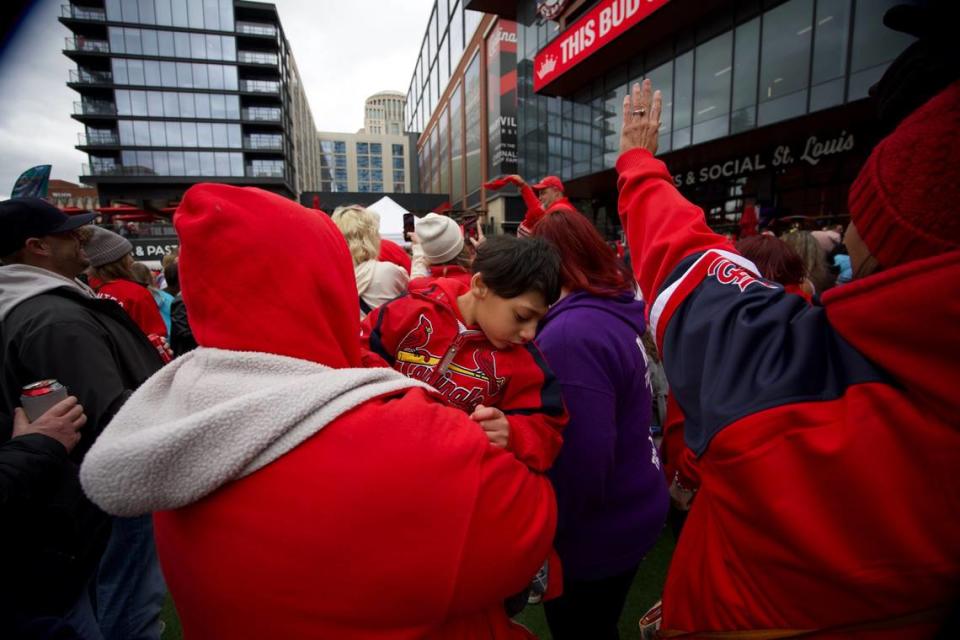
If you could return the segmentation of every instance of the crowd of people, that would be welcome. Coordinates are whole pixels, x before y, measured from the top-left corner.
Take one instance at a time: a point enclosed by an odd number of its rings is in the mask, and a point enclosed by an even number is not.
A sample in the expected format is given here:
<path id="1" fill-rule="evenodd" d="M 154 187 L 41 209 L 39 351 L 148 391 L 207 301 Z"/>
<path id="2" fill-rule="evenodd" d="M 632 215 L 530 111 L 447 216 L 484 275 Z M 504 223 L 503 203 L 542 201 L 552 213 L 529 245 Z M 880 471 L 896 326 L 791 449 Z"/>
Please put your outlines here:
<path id="1" fill-rule="evenodd" d="M 665 638 L 931 638 L 955 632 L 960 580 L 957 402 L 960 251 L 960 80 L 917 94 L 873 151 L 850 191 L 850 221 L 841 237 L 832 230 L 743 237 L 734 244 L 708 227 L 701 210 L 682 196 L 656 152 L 663 99 L 647 79 L 625 96 L 618 172 L 619 212 L 632 259 L 629 269 L 551 176 L 531 186 L 517 175 L 488 183 L 488 189 L 517 185 L 529 209 L 518 234 L 468 240 L 452 218 L 430 213 L 417 221 L 410 256 L 379 238 L 377 214 L 355 205 L 325 215 L 263 190 L 202 183 L 187 191 L 174 217 L 181 250 L 163 261 L 164 286 L 133 260 L 128 239 L 34 198 L 0 202 L 0 537 L 7 552 L 0 588 L 0 637 L 126 640 L 161 636 L 160 611 L 169 590 L 187 638 L 533 638 L 512 616 L 540 600 L 554 639 L 612 639 L 639 567 L 670 521 L 678 536 L 653 633 Z M 61 382 L 70 395 L 40 415 L 27 416 L 20 406 L 23 387 L 48 378 Z"/>

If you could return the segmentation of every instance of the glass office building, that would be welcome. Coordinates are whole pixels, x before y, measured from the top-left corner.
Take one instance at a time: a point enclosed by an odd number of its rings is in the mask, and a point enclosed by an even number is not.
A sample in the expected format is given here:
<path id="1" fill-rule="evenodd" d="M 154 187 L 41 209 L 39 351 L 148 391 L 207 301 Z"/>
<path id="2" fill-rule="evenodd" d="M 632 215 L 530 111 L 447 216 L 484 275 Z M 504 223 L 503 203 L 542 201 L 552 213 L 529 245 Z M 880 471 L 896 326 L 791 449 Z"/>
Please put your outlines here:
<path id="1" fill-rule="evenodd" d="M 83 168 L 82 182 L 96 185 L 103 205 L 121 201 L 145 209 L 162 209 L 176 202 L 191 183 L 209 181 L 258 186 L 292 197 L 319 184 L 319 154 L 315 127 L 291 52 L 273 4 L 232 0 L 76 0 L 63 6 L 60 21 L 72 31 L 63 52 L 76 64 L 67 83 L 80 94 L 72 116 L 85 126 L 77 147 L 90 158 Z"/>
<path id="2" fill-rule="evenodd" d="M 753 202 L 779 216 L 844 217 L 849 185 L 874 142 L 868 90 L 913 38 L 886 28 L 881 19 L 888 8 L 904 0 L 656 0 L 650 3 L 618 0 L 540 3 L 535 0 L 465 0 L 467 8 L 492 14 L 484 32 L 495 33 L 498 25 L 516 32 L 516 156 L 518 172 L 530 181 L 552 174 L 564 179 L 569 196 L 612 238 L 617 232 L 615 164 L 620 136 L 622 101 L 629 85 L 648 76 L 665 95 L 659 153 L 674 174 L 677 187 L 706 211 L 710 224 L 719 229 L 735 226 L 745 205 Z M 483 81 L 478 98 L 502 111 L 480 119 L 501 123 L 503 104 L 492 97 L 498 84 L 486 76 L 503 77 L 503 69 L 490 74 L 491 58 L 480 70 Z M 508 229 L 523 216 L 514 204 L 501 206 Z M 490 127 L 484 153 L 496 153 L 498 132 Z M 497 176 L 497 167 L 482 161 L 483 179 Z M 443 129 L 438 125 L 423 135 L 441 137 Z M 639 18 L 648 3 L 654 10 Z M 443 142 L 429 146 L 444 152 Z M 635 18 L 626 15 L 640 6 Z"/>

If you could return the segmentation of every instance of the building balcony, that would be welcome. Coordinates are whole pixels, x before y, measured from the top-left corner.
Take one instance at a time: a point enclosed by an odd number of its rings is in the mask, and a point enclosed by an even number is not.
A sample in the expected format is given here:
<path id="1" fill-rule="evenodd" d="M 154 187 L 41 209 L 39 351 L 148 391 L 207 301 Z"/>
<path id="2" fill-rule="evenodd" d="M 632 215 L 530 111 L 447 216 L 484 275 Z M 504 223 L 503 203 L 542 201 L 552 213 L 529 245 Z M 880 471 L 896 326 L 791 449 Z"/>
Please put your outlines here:
<path id="1" fill-rule="evenodd" d="M 90 134 L 78 133 L 79 146 L 118 146 L 120 142 L 116 133 L 111 132 L 109 133 L 102 133 Z"/>
<path id="2" fill-rule="evenodd" d="M 61 6 L 61 17 L 69 19 L 96 22 L 103 22 L 107 19 L 104 9 L 91 7 L 83 7 L 70 4 Z"/>
<path id="3" fill-rule="evenodd" d="M 250 165 L 246 165 L 246 177 L 259 178 L 285 178 L 285 170 L 281 167 L 254 167 Z"/>
<path id="4" fill-rule="evenodd" d="M 255 135 L 244 136 L 243 141 L 243 146 L 245 149 L 283 151 L 283 143 L 282 136 L 274 135 Z"/>
<path id="5" fill-rule="evenodd" d="M 268 52 L 238 51 L 237 54 L 237 60 L 241 63 L 245 63 L 265 65 L 276 66 L 279 62 L 279 58 L 277 54 Z"/>
<path id="6" fill-rule="evenodd" d="M 272 122 L 281 122 L 282 118 L 282 112 L 280 108 L 266 107 L 241 108 L 241 119 L 249 121 Z"/>
<path id="7" fill-rule="evenodd" d="M 138 166 L 126 166 L 114 164 L 109 164 L 101 165 L 84 163 L 82 166 L 82 176 L 155 176 L 156 174 L 153 170 L 146 167 Z"/>
<path id="8" fill-rule="evenodd" d="M 75 84 L 96 85 L 108 85 L 113 84 L 113 77 L 111 72 L 103 71 L 90 71 L 82 69 L 76 70 L 72 68 L 69 72 L 69 83 Z"/>
<path id="9" fill-rule="evenodd" d="M 240 91 L 245 92 L 257 93 L 280 94 L 280 84 L 278 81 L 256 80 L 249 80 L 241 79 L 239 82 Z"/>
<path id="10" fill-rule="evenodd" d="M 236 22 L 236 33 L 248 35 L 269 36 L 274 38 L 277 34 L 277 29 L 275 25 L 268 23 L 242 22 Z"/>
<path id="11" fill-rule="evenodd" d="M 99 116 L 117 116 L 116 106 L 112 103 L 104 101 L 84 101 L 82 102 L 74 102 L 74 108 L 73 113 L 76 115 Z"/>
<path id="12" fill-rule="evenodd" d="M 94 53 L 109 53 L 110 49 L 109 42 L 105 40 L 94 39 L 81 36 L 75 36 L 65 38 L 65 51 L 76 51 Z"/>

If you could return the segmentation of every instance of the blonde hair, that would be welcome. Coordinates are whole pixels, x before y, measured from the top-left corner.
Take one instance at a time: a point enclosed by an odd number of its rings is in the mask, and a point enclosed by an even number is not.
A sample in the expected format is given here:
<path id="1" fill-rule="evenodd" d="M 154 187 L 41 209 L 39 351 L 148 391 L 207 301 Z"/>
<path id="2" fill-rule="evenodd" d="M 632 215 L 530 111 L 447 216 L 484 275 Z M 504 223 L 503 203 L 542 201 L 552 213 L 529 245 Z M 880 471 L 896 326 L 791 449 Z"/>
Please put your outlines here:
<path id="1" fill-rule="evenodd" d="M 338 206 L 332 216 L 333 221 L 341 231 L 345 238 L 355 265 L 378 258 L 380 250 L 379 217 L 376 213 L 358 205 Z"/>

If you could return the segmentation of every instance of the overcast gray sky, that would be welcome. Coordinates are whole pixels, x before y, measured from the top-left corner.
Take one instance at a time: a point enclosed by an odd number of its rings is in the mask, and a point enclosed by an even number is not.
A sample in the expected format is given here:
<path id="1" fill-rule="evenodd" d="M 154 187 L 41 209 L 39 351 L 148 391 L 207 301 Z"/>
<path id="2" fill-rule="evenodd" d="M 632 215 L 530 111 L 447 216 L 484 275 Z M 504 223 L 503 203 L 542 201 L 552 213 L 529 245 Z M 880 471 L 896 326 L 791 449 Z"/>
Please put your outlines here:
<path id="1" fill-rule="evenodd" d="M 407 91 L 433 0 L 274 0 L 303 79 L 317 127 L 321 130 L 354 132 L 363 126 L 363 100 L 381 90 Z M 87 155 L 73 149 L 83 125 L 70 117 L 73 103 L 80 95 L 67 87 L 68 70 L 76 67 L 62 52 L 64 40 L 71 33 L 57 21 L 63 0 L 38 0 L 0 59 L 0 198 L 6 199 L 21 171 L 38 164 L 53 164 L 51 177 L 76 182 Z"/>

